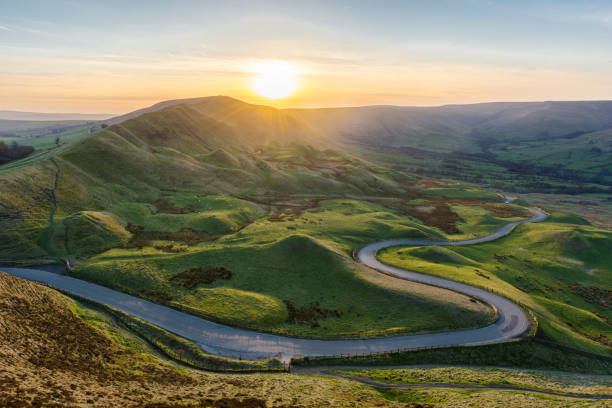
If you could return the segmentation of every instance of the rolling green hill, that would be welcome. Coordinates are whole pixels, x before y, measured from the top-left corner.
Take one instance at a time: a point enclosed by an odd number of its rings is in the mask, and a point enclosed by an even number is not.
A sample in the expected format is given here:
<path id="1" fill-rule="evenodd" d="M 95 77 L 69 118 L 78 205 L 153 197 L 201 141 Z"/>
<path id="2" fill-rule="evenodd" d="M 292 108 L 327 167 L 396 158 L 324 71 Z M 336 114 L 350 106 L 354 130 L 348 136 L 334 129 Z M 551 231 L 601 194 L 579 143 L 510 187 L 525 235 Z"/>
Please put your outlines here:
<path id="1" fill-rule="evenodd" d="M 72 275 L 228 324 L 293 335 L 326 338 L 384 335 L 485 326 L 494 316 L 489 308 L 455 293 L 385 277 L 361 267 L 350 256 L 355 249 L 373 241 L 392 238 L 459 239 L 484 235 L 511 221 L 529 216 L 522 205 L 502 204 L 500 194 L 471 184 L 436 180 L 372 163 L 388 161 L 401 170 L 409 161 L 420 160 L 432 169 L 436 162 L 427 158 L 402 154 L 406 133 L 422 135 L 409 143 L 453 155 L 460 148 L 480 160 L 467 160 L 487 176 L 494 144 L 488 144 L 489 153 L 483 152 L 482 136 L 472 131 L 485 117 L 496 117 L 500 127 L 525 116 L 525 109 L 545 106 L 537 114 L 555 117 L 558 104 L 530 105 L 499 104 L 419 109 L 384 107 L 308 111 L 277 109 L 245 103 L 225 96 L 164 103 L 113 121 L 109 127 L 74 140 L 24 163 L 10 163 L 0 169 L 0 257 L 5 261 L 37 263 L 68 259 L 77 266 Z M 606 349 L 596 338 L 602 330 L 602 316 L 589 314 L 580 303 L 570 310 L 560 305 L 565 298 L 536 298 L 522 294 L 520 285 L 509 277 L 522 273 L 519 267 L 494 280 L 497 286 L 535 309 L 544 320 L 542 328 L 553 340 L 600 353 Z M 466 271 L 477 269 L 490 278 L 488 261 L 448 248 L 408 250 L 399 256 L 417 264 L 456 265 Z M 573 232 L 566 238 L 543 237 L 559 245 L 553 248 L 536 247 L 531 251 L 575 259 L 568 251 L 583 244 L 585 253 L 591 250 L 582 238 L 586 232 Z M 587 154 L 573 144 L 608 144 L 605 130 L 568 137 L 530 133 L 527 139 L 553 137 L 566 142 L 577 155 Z M 393 133 L 395 142 L 393 157 L 375 151 L 350 132 L 362 128 L 383 143 L 392 142 L 384 135 Z M 606 103 L 589 112 L 577 108 L 581 116 L 605 127 Z M 572 229 L 587 222 L 583 219 L 566 215 L 555 219 Z M 358 142 L 365 159 L 346 153 L 342 146 L 354 146 Z M 574 326 L 574 332 L 556 320 L 562 311 Z M 597 228 L 586 225 L 587 235 Z M 590 290 L 588 285 L 573 290 Z"/>
<path id="2" fill-rule="evenodd" d="M 612 146 L 609 138 L 612 127 L 612 101 L 607 101 L 575 102 L 486 103 L 469 105 L 450 105 L 438 107 L 408 107 L 378 106 L 355 108 L 289 110 L 295 115 L 312 124 L 323 133 L 333 135 L 358 154 L 364 155 L 388 165 L 433 176 L 491 184 L 500 189 L 527 192 L 610 192 L 612 177 L 609 164 L 612 160 Z"/>
<path id="3" fill-rule="evenodd" d="M 381 237 L 414 236 L 443 236 L 445 231 L 422 225 L 415 205 L 414 217 L 398 207 L 402 198 L 414 198 L 419 194 L 415 178 L 333 150 L 310 127 L 276 109 L 246 104 L 229 98 L 217 97 L 147 113 L 101 130 L 31 165 L 8 171 L 0 179 L 2 208 L 0 250 L 3 258 L 34 262 L 69 259 L 78 265 L 73 275 L 221 322 L 271 332 L 326 338 L 410 333 L 483 326 L 495 318 L 491 308 L 451 292 L 414 284 L 396 287 L 359 266 L 350 256 L 352 249 Z M 228 269 L 231 278 L 214 278 L 214 272 Z M 475 191 L 471 198 L 486 197 L 488 193 Z M 323 280 L 332 283 L 325 289 L 319 286 Z M 493 193 L 485 199 L 500 200 Z"/>
<path id="4" fill-rule="evenodd" d="M 437 248 L 433 247 L 420 247 L 403 249 L 391 248 L 381 252 L 380 259 L 387 263 L 448 278 L 491 289 L 528 306 L 538 316 L 540 335 L 548 339 L 577 348 L 609 356 L 612 349 L 612 293 L 610 289 L 612 285 L 612 232 L 589 225 L 582 219 L 561 214 L 553 214 L 548 221 L 536 224 L 522 225 L 511 235 L 499 240 L 474 246 Z"/>

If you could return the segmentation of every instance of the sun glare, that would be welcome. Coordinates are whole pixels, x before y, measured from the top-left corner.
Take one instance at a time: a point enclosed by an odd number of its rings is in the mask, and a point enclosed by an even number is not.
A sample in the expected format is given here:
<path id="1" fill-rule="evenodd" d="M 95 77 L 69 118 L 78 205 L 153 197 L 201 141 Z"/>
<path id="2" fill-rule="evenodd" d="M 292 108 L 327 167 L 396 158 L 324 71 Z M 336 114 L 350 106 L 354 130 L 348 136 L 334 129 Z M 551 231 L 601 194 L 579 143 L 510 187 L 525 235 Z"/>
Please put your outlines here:
<path id="1" fill-rule="evenodd" d="M 255 65 L 254 69 L 255 75 L 253 79 L 253 88 L 256 93 L 266 98 L 273 99 L 278 99 L 287 97 L 294 93 L 298 85 L 295 70 L 291 65 L 281 61 L 265 61 Z"/>

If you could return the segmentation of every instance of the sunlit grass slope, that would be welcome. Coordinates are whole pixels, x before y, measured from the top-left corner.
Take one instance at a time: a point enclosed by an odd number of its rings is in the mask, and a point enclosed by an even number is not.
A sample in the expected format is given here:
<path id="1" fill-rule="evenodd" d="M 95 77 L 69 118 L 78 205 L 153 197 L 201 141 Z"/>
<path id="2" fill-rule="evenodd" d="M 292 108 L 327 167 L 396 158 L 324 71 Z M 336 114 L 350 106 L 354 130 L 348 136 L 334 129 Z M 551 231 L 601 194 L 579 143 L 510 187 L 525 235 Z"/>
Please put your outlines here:
<path id="1" fill-rule="evenodd" d="M 172 306 L 222 322 L 286 334 L 321 337 L 367 336 L 407 332 L 434 331 L 452 327 L 470 327 L 486 324 L 493 316 L 490 309 L 463 296 L 450 292 L 415 284 L 398 285 L 378 277 L 376 273 L 359 266 L 349 257 L 350 249 L 382 236 L 436 236 L 436 231 L 399 216 L 377 205 L 350 200 L 330 200 L 321 202 L 319 206 L 284 220 L 259 219 L 239 231 L 209 243 L 204 242 L 175 254 L 169 254 L 150 246 L 139 249 L 112 249 L 89 259 L 74 274 L 79 277 L 142 296 L 152 295 Z M 231 278 L 189 288 L 176 284 L 172 277 L 179 272 L 203 265 L 221 266 L 234 272 Z M 297 321 L 287 302 L 299 309 Z"/>
<path id="2" fill-rule="evenodd" d="M 381 252 L 378 257 L 384 262 L 413 270 L 437 275 L 491 289 L 525 305 L 534 311 L 539 321 L 541 335 L 562 344 L 602 354 L 609 355 L 612 344 L 611 312 L 612 262 L 612 233 L 589 225 L 575 224 L 573 218 L 554 214 L 544 223 L 522 225 L 508 237 L 492 242 L 478 245 L 440 248 L 390 248 Z"/>

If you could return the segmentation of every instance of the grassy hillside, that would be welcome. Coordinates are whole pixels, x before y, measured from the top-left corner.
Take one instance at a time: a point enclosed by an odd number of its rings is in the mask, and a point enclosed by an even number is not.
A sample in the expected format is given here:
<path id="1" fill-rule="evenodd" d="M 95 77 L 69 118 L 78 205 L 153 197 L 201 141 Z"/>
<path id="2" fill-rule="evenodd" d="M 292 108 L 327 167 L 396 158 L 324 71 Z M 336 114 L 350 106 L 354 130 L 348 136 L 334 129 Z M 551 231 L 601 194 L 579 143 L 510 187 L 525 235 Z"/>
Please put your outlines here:
<path id="1" fill-rule="evenodd" d="M 280 333 L 328 338 L 422 332 L 482 326 L 493 319 L 490 309 L 450 292 L 386 278 L 360 267 L 351 258 L 352 251 L 374 240 L 402 237 L 433 239 L 461 239 L 487 234 L 508 222 L 530 216 L 521 205 L 502 204 L 499 194 L 465 183 L 450 183 L 402 173 L 329 148 L 326 119 L 318 126 L 294 112 L 247 104 L 228 97 L 201 98 L 185 105 L 168 106 L 116 124 L 25 164 L 4 169 L 0 181 L 0 253 L 2 259 L 36 262 L 69 259 L 78 265 L 73 275 L 224 323 Z M 431 257 L 445 264 L 459 260 L 464 270 L 485 269 L 480 259 L 442 250 L 414 255 L 423 264 Z M 600 351 L 598 343 L 574 333 L 571 344 Z M 463 118 L 447 125 L 466 130 L 476 119 L 462 111 Z M 418 128 L 437 118 L 419 110 Z M 546 326 L 542 326 L 556 338 L 570 329 Z M 538 305 L 552 314 L 557 305 L 538 300 Z M 387 108 L 373 108 L 369 111 L 387 118 Z M 353 111 L 342 111 L 348 124 Z M 598 328 L 586 332 L 594 337 Z M 334 283 L 321 288 L 321 281 Z"/>
<path id="2" fill-rule="evenodd" d="M 542 223 L 520 226 L 512 235 L 497 241 L 473 246 L 444 248 L 444 252 L 425 247 L 400 249 L 390 247 L 379 254 L 381 261 L 418 271 L 438 275 L 491 289 L 528 306 L 538 317 L 541 336 L 569 346 L 607 355 L 612 351 L 611 307 L 612 259 L 609 249 L 612 245 L 612 232 L 585 224 L 583 220 L 554 213 L 550 219 Z"/>
<path id="3" fill-rule="evenodd" d="M 142 339 L 133 335 L 118 322 L 104 313 L 80 305 L 48 288 L 0 273 L 0 352 L 3 356 L 0 360 L 0 405 L 25 407 L 48 406 L 67 406 L 178 407 L 176 400 L 180 400 L 180 406 L 194 407 L 199 406 L 235 408 L 244 407 L 318 406 L 331 403 L 335 406 L 354 406 L 358 400 L 368 405 L 397 406 L 385 401 L 374 389 L 364 389 L 349 382 L 275 374 L 226 375 L 202 372 L 179 366 L 164 359 Z"/>
<path id="4" fill-rule="evenodd" d="M 25 407 L 54 406 L 104 407 L 109 406 L 160 408 L 199 407 L 235 408 L 310 407 L 328 406 L 341 407 L 367 406 L 394 407 L 417 406 L 435 401 L 436 406 L 522 406 L 559 407 L 577 403 L 603 407 L 607 401 L 598 402 L 560 397 L 541 398 L 538 394 L 523 391 L 465 390 L 445 390 L 424 387 L 416 392 L 408 390 L 391 390 L 359 384 L 348 379 L 328 378 L 319 375 L 273 374 L 219 374 L 195 370 L 168 360 L 142 338 L 135 335 L 111 315 L 87 305 L 77 303 L 46 287 L 0 273 L 0 352 L 3 356 L 0 360 L 0 405 Z M 433 383 L 440 381 L 483 384 L 485 373 L 489 383 L 501 376 L 515 384 L 554 390 L 563 385 L 566 392 L 604 393 L 608 384 L 606 379 L 577 375 L 516 370 L 510 371 L 457 368 L 437 369 L 413 368 L 410 372 L 411 381 Z M 406 370 L 378 371 L 352 371 L 345 373 L 400 384 L 406 379 Z"/>
<path id="5" fill-rule="evenodd" d="M 501 190 L 521 192 L 564 193 L 604 192 L 610 194 L 612 175 L 609 164 L 612 160 L 612 147 L 609 136 L 612 128 L 612 102 L 608 101 L 578 102 L 490 103 L 467 105 L 452 105 L 437 107 L 405 107 L 379 106 L 356 108 L 289 110 L 292 114 L 310 123 L 322 133 L 333 135 L 353 152 L 389 166 L 432 176 L 490 184 Z"/>
<path id="6" fill-rule="evenodd" d="M 415 284 L 395 284 L 362 269 L 350 257 L 352 250 L 374 240 L 401 236 L 436 237 L 459 233 L 474 234 L 505 221 L 502 217 L 486 227 L 459 217 L 449 205 L 442 203 L 444 192 L 423 191 L 411 177 L 326 148 L 318 148 L 295 142 L 316 135 L 301 122 L 283 119 L 285 114 L 275 109 L 250 105 L 222 97 L 147 113 L 96 133 L 52 157 L 6 174 L 0 180 L 5 207 L 0 247 L 4 259 L 70 259 L 79 266 L 73 275 L 221 322 L 284 334 L 329 338 L 411 333 L 483 326 L 495 318 L 491 309 L 464 296 Z M 467 196 L 457 196 L 456 203 L 495 206 L 499 196 L 475 189 Z M 230 279 L 211 278 L 208 274 L 227 269 L 232 274 Z M 263 123 L 261 128 L 246 127 L 246 123 Z M 182 277 L 188 277 L 193 285 L 180 284 Z M 321 280 L 333 283 L 321 289 Z"/>
<path id="7" fill-rule="evenodd" d="M 392 237 L 407 236 L 422 237 L 443 235 L 435 229 L 425 227 L 380 205 L 352 200 L 326 200 L 311 208 L 289 207 L 292 211 L 271 213 L 254 221 L 237 232 L 225 235 L 213 241 L 203 241 L 195 245 L 180 244 L 158 237 L 140 248 L 127 246 L 110 250 L 83 261 L 74 275 L 141 296 L 151 295 L 153 299 L 219 321 L 276 332 L 318 337 L 363 336 L 430 330 L 442 330 L 446 327 L 464 327 L 483 324 L 491 318 L 490 310 L 452 292 L 409 283 L 404 286 L 382 280 L 373 272 L 359 266 L 349 256 L 352 249 L 383 236 Z M 232 271 L 231 279 L 219 279 L 208 284 L 186 287 L 177 284 L 173 277 L 182 272 L 201 265 L 222 267 Z M 408 307 L 415 313 L 404 313 Z M 298 309 L 291 315 L 292 305 Z M 236 205 L 242 205 L 243 201 L 235 200 Z M 320 281 L 329 282 L 322 288 Z"/>

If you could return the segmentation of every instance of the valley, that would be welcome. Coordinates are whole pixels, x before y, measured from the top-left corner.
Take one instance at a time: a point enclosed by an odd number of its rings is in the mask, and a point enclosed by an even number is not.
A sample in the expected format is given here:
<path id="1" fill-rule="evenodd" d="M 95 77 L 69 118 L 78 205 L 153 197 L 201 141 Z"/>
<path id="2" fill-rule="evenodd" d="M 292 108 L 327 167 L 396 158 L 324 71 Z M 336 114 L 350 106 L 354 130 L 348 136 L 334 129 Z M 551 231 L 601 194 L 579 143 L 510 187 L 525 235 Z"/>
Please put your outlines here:
<path id="1" fill-rule="evenodd" d="M 309 110 L 279 109 L 249 104 L 225 96 L 166 102 L 122 118 L 96 122 L 99 130 L 67 136 L 54 146 L 41 143 L 30 156 L 0 166 L 0 269 L 50 284 L 71 279 L 99 294 L 90 305 L 83 291 L 73 301 L 49 289 L 1 274 L 5 285 L 21 285 L 69 303 L 75 318 L 123 350 L 126 346 L 161 371 L 181 376 L 180 383 L 197 384 L 201 375 L 221 384 L 239 382 L 233 404 L 247 404 L 239 389 L 263 381 L 261 375 L 234 372 L 267 371 L 275 386 L 251 393 L 255 406 L 292 406 L 298 402 L 270 400 L 274 387 L 294 386 L 305 380 L 325 398 L 339 398 L 331 380 L 305 374 L 283 374 L 289 361 L 295 368 L 337 364 L 385 366 L 382 376 L 395 374 L 393 365 L 425 364 L 478 365 L 611 375 L 610 287 L 610 232 L 606 204 L 610 194 L 607 166 L 610 152 L 605 132 L 608 104 L 595 104 L 589 117 L 582 106 L 561 106 L 579 117 L 599 118 L 591 132 L 580 133 L 584 119 L 571 119 L 571 125 L 543 125 L 550 133 L 518 121 L 528 108 L 537 112 L 538 127 L 560 106 L 490 105 L 421 109 L 385 107 Z M 444 399 L 431 397 L 434 387 L 422 393 L 378 386 L 362 388 L 342 378 L 342 404 L 355 404 L 357 394 L 376 404 L 442 404 L 458 391 L 445 390 Z M 229 340 L 206 343 L 195 330 L 209 334 L 220 324 L 230 333 L 253 333 L 262 345 L 267 338 L 302 344 L 336 343 L 334 348 L 267 346 L 262 354 L 254 341 L 238 348 Z M 44 265 L 60 270 L 67 264 L 69 277 L 10 269 Z M 545 138 L 556 138 L 559 151 L 544 159 L 536 146 L 550 142 Z M 152 384 L 139 373 L 132 379 L 155 389 L 177 390 L 174 382 Z M 97 380 L 87 386 L 106 387 L 104 393 L 115 399 L 113 385 Z M 507 390 L 517 400 L 536 398 L 529 391 Z M 517 131 L 526 136 L 511 149 L 503 146 Z M 484 114 L 507 119 L 478 126 Z M 149 314 L 122 306 L 127 305 L 152 305 Z M 230 371 L 237 379 L 196 370 Z M 580 200 L 591 200 L 593 210 L 581 211 Z M 532 217 L 535 206 L 550 215 L 537 211 L 536 223 L 522 223 Z M 127 394 L 143 402 L 141 392 L 130 388 Z M 542 167 L 524 167 L 521 160 L 542 163 Z M 481 138 L 483 132 L 497 135 L 497 142 Z M 499 397 L 478 391 L 481 401 Z M 586 146 L 585 155 L 565 154 Z M 562 406 L 566 395 L 548 406 Z M 547 199 L 555 191 L 559 205 Z M 445 245 L 462 240 L 471 245 Z M 375 145 L 365 136 L 377 134 Z M 434 346 L 447 348 L 409 351 Z M 114 359 L 117 368 L 128 363 Z M 177 325 L 184 315 L 188 324 Z M 195 393 L 183 398 L 197 400 Z"/>

